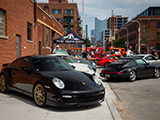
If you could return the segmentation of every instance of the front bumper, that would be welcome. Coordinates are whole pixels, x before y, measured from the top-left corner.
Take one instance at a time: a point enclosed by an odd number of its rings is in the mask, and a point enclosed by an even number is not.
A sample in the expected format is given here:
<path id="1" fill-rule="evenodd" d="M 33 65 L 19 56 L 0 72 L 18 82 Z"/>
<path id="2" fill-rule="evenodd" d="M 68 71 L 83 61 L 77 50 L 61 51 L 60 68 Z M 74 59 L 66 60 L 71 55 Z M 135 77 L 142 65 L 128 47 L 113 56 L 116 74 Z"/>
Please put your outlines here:
<path id="1" fill-rule="evenodd" d="M 47 102 L 50 106 L 51 105 L 59 107 L 72 107 L 87 106 L 96 104 L 100 103 L 104 101 L 105 91 L 103 88 L 102 90 L 92 91 L 81 91 L 83 92 L 77 91 L 73 91 L 75 92 L 69 91 L 61 91 L 60 94 L 61 94 L 59 98 L 53 99 L 52 100 L 53 96 L 51 98 L 51 95 Z"/>
<path id="2" fill-rule="evenodd" d="M 128 78 L 128 74 L 110 74 L 104 73 L 100 73 L 100 76 L 103 77 L 111 79 L 113 78 L 114 79 L 127 79 Z"/>

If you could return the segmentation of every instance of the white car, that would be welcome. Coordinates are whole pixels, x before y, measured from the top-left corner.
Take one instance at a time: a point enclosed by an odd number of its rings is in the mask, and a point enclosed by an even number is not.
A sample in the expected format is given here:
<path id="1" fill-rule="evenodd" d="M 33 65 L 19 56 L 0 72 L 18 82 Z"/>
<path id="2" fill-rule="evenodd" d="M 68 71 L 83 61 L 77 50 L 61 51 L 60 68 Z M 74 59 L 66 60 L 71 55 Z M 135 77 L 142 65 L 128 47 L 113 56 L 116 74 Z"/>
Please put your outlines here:
<path id="1" fill-rule="evenodd" d="M 93 75 L 95 75 L 95 72 L 92 68 L 92 67 L 86 64 L 76 62 L 78 61 L 76 60 L 72 57 L 69 55 L 64 55 L 54 54 L 50 54 L 51 56 L 55 56 L 59 57 L 63 59 L 72 66 L 75 70 L 87 73 Z"/>
<path id="2" fill-rule="evenodd" d="M 152 65 L 160 65 L 160 60 L 158 59 L 154 56 L 150 54 L 135 54 L 137 55 L 132 55 L 132 57 L 139 57 L 143 59 L 148 63 Z"/>

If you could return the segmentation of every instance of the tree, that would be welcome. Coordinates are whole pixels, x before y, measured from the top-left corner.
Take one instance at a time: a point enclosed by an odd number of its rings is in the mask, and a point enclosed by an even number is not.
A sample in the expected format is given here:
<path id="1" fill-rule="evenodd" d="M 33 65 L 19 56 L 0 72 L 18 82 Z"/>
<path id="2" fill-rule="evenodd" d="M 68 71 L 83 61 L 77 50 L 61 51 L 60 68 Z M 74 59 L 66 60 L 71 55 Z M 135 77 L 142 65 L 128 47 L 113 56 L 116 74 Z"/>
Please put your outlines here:
<path id="1" fill-rule="evenodd" d="M 115 40 L 113 44 L 113 46 L 118 47 L 125 47 L 125 41 L 122 39 L 119 38 Z"/>
<path id="2" fill-rule="evenodd" d="M 86 39 L 87 43 L 87 47 L 91 47 L 91 43 L 89 39 Z"/>

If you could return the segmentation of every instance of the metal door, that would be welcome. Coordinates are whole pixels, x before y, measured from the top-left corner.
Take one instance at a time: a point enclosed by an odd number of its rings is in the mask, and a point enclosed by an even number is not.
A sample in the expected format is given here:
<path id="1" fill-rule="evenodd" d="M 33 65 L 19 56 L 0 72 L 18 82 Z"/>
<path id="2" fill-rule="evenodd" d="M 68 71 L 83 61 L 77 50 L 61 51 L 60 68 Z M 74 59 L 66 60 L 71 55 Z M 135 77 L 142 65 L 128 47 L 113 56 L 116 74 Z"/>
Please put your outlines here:
<path id="1" fill-rule="evenodd" d="M 20 57 L 20 36 L 18 35 L 16 35 L 16 58 Z"/>
<path id="2" fill-rule="evenodd" d="M 41 41 L 39 41 L 39 55 L 41 55 Z"/>

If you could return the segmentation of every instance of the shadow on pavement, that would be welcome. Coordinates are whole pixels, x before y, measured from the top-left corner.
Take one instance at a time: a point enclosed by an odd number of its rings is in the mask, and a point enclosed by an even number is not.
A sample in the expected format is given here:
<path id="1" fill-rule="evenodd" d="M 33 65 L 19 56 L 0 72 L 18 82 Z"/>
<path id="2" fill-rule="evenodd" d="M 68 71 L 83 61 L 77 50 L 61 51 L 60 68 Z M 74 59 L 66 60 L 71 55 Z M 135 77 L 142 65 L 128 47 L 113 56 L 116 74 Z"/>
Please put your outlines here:
<path id="1" fill-rule="evenodd" d="M 50 106 L 48 105 L 42 108 L 37 106 L 34 102 L 33 98 L 18 92 L 14 91 L 9 91 L 6 95 L 5 93 L 7 99 L 8 98 L 14 98 L 21 101 L 25 104 L 28 104 L 34 107 L 37 107 L 37 109 L 43 109 L 56 112 L 64 112 L 77 111 L 81 111 L 93 109 L 101 106 L 101 105 L 100 103 L 95 105 L 90 106 L 76 107 L 58 107 Z M 4 94 L 2 93 L 0 93 L 0 94 Z M 2 97 L 1 99 L 3 99 Z"/>

